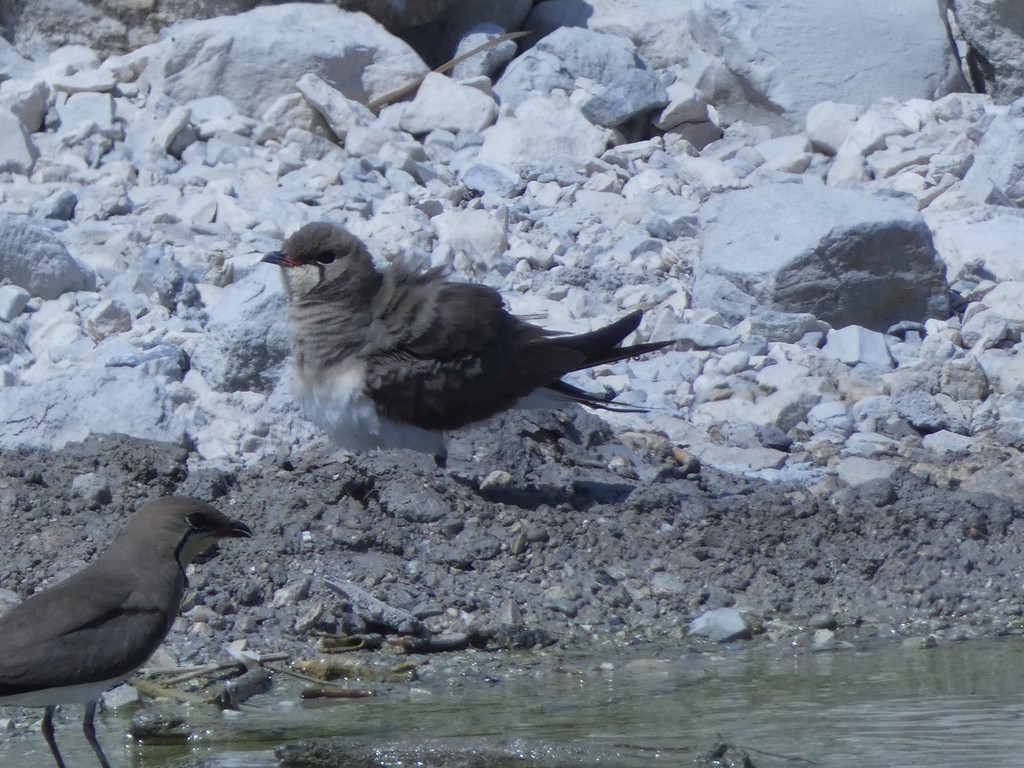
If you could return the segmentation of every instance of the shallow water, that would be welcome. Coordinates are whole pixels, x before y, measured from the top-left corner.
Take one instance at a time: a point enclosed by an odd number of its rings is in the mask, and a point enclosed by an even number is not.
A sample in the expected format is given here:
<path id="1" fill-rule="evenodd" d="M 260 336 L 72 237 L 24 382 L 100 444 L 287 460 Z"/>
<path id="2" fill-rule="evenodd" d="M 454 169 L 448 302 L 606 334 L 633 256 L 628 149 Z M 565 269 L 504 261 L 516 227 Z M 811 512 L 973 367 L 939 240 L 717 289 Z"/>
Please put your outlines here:
<path id="1" fill-rule="evenodd" d="M 433 674 L 428 664 L 422 680 L 371 699 L 300 702 L 293 682 L 278 684 L 274 692 L 226 716 L 207 706 L 188 709 L 187 718 L 196 737 L 188 743 L 171 746 L 132 745 L 119 749 L 130 714 L 106 714 L 98 719 L 100 737 L 114 766 L 252 768 L 275 766 L 273 746 L 315 736 L 349 736 L 356 754 L 369 754 L 371 747 L 393 748 L 405 759 L 412 752 L 425 765 L 455 765 L 462 754 L 537 754 L 535 765 L 612 765 L 687 764 L 720 740 L 748 749 L 756 766 L 802 765 L 802 759 L 821 767 L 924 765 L 934 768 L 974 765 L 1020 767 L 1024 730 L 1024 639 L 949 644 L 929 649 L 911 648 L 815 653 L 728 652 L 700 654 L 663 650 L 659 655 L 576 657 L 539 654 L 501 657 L 467 654 L 456 657 L 455 674 Z M 0 766 L 39 768 L 54 765 L 38 732 L 7 737 L 0 744 Z M 69 767 L 97 765 L 76 724 L 81 712 L 69 707 L 57 735 Z"/>

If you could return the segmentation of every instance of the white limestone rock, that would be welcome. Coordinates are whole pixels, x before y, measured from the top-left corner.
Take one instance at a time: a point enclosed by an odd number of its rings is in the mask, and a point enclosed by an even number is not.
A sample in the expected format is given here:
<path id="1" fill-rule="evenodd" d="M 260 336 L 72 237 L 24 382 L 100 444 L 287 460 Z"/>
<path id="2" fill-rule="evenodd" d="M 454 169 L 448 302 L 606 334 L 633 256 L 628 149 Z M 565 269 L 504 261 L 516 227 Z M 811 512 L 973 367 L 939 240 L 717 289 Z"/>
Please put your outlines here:
<path id="1" fill-rule="evenodd" d="M 702 253 L 694 271 L 693 304 L 712 308 L 736 323 L 758 309 L 791 312 L 807 312 L 835 327 L 859 325 L 881 331 L 900 320 L 945 316 L 949 308 L 942 266 L 936 259 L 928 227 L 917 211 L 896 200 L 870 197 L 856 192 L 785 183 L 731 192 L 717 197 L 702 209 Z"/>
<path id="2" fill-rule="evenodd" d="M 581 92 L 574 102 L 588 119 L 596 125 L 616 127 L 636 115 L 648 112 L 667 103 L 668 97 L 657 76 L 637 55 L 634 46 L 626 39 L 574 27 L 566 27 L 554 31 L 512 62 L 493 88 L 502 104 L 517 107 L 532 96 L 551 94 L 555 89 L 570 92 L 577 87 Z"/>
<path id="3" fill-rule="evenodd" d="M 826 101 L 813 105 L 808 111 L 805 122 L 808 136 L 814 149 L 827 155 L 834 156 L 847 139 L 862 109 L 859 105 Z"/>
<path id="4" fill-rule="evenodd" d="M 31 295 L 22 287 L 15 285 L 5 285 L 0 287 L 0 320 L 8 322 L 19 316 L 23 311 L 27 305 Z"/>
<path id="5" fill-rule="evenodd" d="M 551 167 L 560 163 L 580 167 L 601 154 L 608 144 L 610 137 L 607 131 L 590 123 L 582 113 L 563 96 L 530 98 L 520 103 L 513 114 L 501 114 L 496 123 L 483 132 L 484 140 L 476 157 L 479 163 L 504 165 L 516 169 L 521 166 L 536 167 Z"/>
<path id="6" fill-rule="evenodd" d="M 492 97 L 476 88 L 461 84 L 441 74 L 431 72 L 425 76 L 412 102 L 406 106 L 399 123 L 401 129 L 415 135 L 422 135 L 438 129 L 457 133 L 463 131 L 478 133 L 494 123 L 498 112 L 497 105 Z"/>
<path id="7" fill-rule="evenodd" d="M 975 202 L 1020 207 L 1024 200 L 1024 104 L 1015 104 L 1010 107 L 1007 114 L 995 117 L 989 125 L 974 155 L 974 161 L 963 180 L 962 193 Z"/>
<path id="8" fill-rule="evenodd" d="M 31 295 L 46 299 L 53 299 L 68 291 L 94 290 L 96 283 L 95 273 L 74 259 L 56 233 L 42 222 L 25 217 L 0 216 L 0 279 L 4 278 L 28 291 Z"/>
<path id="9" fill-rule="evenodd" d="M 119 333 L 130 331 L 132 327 L 132 316 L 127 306 L 118 299 L 106 299 L 96 306 L 89 314 L 85 322 L 85 329 L 93 339 L 98 341 Z"/>
<path id="10" fill-rule="evenodd" d="M 128 368 L 108 368 L 87 371 L 77 368 L 30 384 L 5 388 L 0 403 L 0 449 L 29 448 L 58 449 L 70 442 L 80 441 L 92 434 L 123 434 L 135 437 L 181 444 L 185 439 L 185 428 L 174 411 L 174 399 L 169 395 L 165 380 L 148 376 L 139 370 Z"/>
<path id="11" fill-rule="evenodd" d="M 452 79 L 459 80 L 482 75 L 489 78 L 501 71 L 504 66 L 515 57 L 518 47 L 514 40 L 505 40 L 456 64 L 451 71 Z M 469 53 L 493 39 L 505 33 L 504 29 L 489 23 L 485 23 L 471 28 L 461 37 L 452 58 L 457 58 Z"/>
<path id="12" fill-rule="evenodd" d="M 158 91 L 181 103 L 204 96 L 221 95 L 231 100 L 244 115 L 261 115 L 281 96 L 294 91 L 296 82 L 307 73 L 314 73 L 349 98 L 365 103 L 400 87 L 425 74 L 428 68 L 411 48 L 364 14 L 347 12 L 332 5 L 291 3 L 259 7 L 243 14 L 180 23 L 170 28 L 163 40 L 135 54 L 146 56 L 147 64 L 143 76 Z"/>
<path id="13" fill-rule="evenodd" d="M 946 267 L 947 277 L 951 282 L 981 270 L 997 282 L 1011 281 L 1024 282 L 1024 261 L 1020 257 L 1019 243 L 1024 242 L 1024 215 L 1016 209 L 1004 207 L 976 206 L 945 211 L 923 212 L 933 231 L 936 250 Z"/>
<path id="14" fill-rule="evenodd" d="M 0 83 L 0 108 L 5 108 L 11 111 L 20 121 L 22 130 L 26 135 L 30 135 L 42 129 L 44 118 L 47 112 L 50 90 L 45 82 L 37 80 L 10 80 Z"/>
<path id="15" fill-rule="evenodd" d="M 39 155 L 39 151 L 30 137 L 25 133 L 22 123 L 13 113 L 8 110 L 0 108 L 0 172 L 10 172 L 26 175 L 30 174 Z"/>
<path id="16" fill-rule="evenodd" d="M 343 142 L 350 131 L 357 127 L 369 126 L 375 119 L 373 113 L 362 104 L 345 96 L 342 92 L 330 85 L 314 73 L 305 73 L 298 81 L 296 86 L 313 109 L 321 115 L 339 140 Z"/>
<path id="17" fill-rule="evenodd" d="M 824 354 L 848 365 L 864 364 L 886 368 L 893 367 L 893 361 L 884 334 L 856 325 L 850 325 L 842 328 L 830 330 L 827 335 L 827 341 L 822 350 Z"/>
<path id="18" fill-rule="evenodd" d="M 668 102 L 658 115 L 653 121 L 654 126 L 663 130 L 668 130 L 685 123 L 703 123 L 708 121 L 708 107 L 710 103 L 703 91 L 680 79 L 666 88 Z"/>
<path id="19" fill-rule="evenodd" d="M 733 608 L 718 608 L 705 612 L 689 623 L 689 634 L 708 638 L 717 642 L 730 642 L 751 637 L 751 631 L 740 612 Z"/>

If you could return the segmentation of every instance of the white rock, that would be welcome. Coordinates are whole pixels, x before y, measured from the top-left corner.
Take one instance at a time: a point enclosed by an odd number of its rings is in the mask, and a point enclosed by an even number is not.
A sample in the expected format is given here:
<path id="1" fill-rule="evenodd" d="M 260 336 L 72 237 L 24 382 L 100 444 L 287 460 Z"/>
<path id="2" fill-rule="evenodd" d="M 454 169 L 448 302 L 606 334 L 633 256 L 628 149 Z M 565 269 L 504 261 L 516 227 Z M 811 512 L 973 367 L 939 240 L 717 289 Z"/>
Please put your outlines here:
<path id="1" fill-rule="evenodd" d="M 91 434 L 120 434 L 181 444 L 186 431 L 174 411 L 174 400 L 170 397 L 162 380 L 146 376 L 139 371 L 127 368 L 109 368 L 85 373 L 80 369 L 46 377 L 29 385 L 7 387 L 0 401 L 0 447 L 7 449 L 26 447 L 58 449 L 70 442 L 83 440 Z"/>
<path id="2" fill-rule="evenodd" d="M 842 328 L 830 330 L 827 335 L 827 341 L 821 353 L 849 365 L 864 364 L 887 368 L 894 366 L 884 334 L 856 325 L 850 325 Z"/>
<path id="3" fill-rule="evenodd" d="M 26 175 L 30 174 L 39 154 L 37 147 L 30 137 L 23 130 L 22 122 L 10 111 L 0 108 L 0 172 L 11 172 Z"/>
<path id="4" fill-rule="evenodd" d="M 658 129 L 667 130 L 673 128 L 683 123 L 702 123 L 708 121 L 708 110 L 709 102 L 706 95 L 699 89 L 681 80 L 675 82 L 666 89 L 668 103 L 652 122 Z"/>
<path id="5" fill-rule="evenodd" d="M 985 295 L 984 300 L 985 306 L 999 314 L 1017 328 L 1024 328 L 1024 282 L 1012 281 L 1006 281 L 1000 283 Z"/>
<path id="6" fill-rule="evenodd" d="M 648 112 L 667 103 L 668 97 L 657 76 L 637 56 L 634 46 L 627 38 L 602 34 L 578 27 L 563 27 L 546 36 L 532 48 L 512 61 L 493 88 L 502 104 L 516 107 L 535 95 L 550 95 L 554 90 L 571 91 L 578 87 L 583 92 L 576 103 L 588 120 L 597 125 L 612 127 L 620 125 L 636 115 Z"/>
<path id="7" fill-rule="evenodd" d="M 828 155 L 835 155 L 848 138 L 851 130 L 861 110 L 857 105 L 826 101 L 814 105 L 808 111 L 806 119 L 806 128 L 809 140 L 815 150 Z"/>
<path id="8" fill-rule="evenodd" d="M 838 432 L 845 437 L 850 435 L 854 430 L 854 420 L 844 404 L 837 400 L 828 400 L 820 403 L 811 408 L 807 415 L 807 422 L 810 429 L 813 433 L 828 431 Z"/>
<path id="9" fill-rule="evenodd" d="M 326 121 L 340 141 L 344 141 L 349 132 L 355 128 L 370 125 L 375 119 L 373 113 L 363 105 L 356 101 L 347 97 L 341 92 L 313 73 L 306 73 L 298 81 L 296 86 L 309 103 Z"/>
<path id="10" fill-rule="evenodd" d="M 295 90 L 295 83 L 307 72 L 317 73 L 349 98 L 365 103 L 405 85 L 427 72 L 424 64 L 412 49 L 366 15 L 344 11 L 332 5 L 292 3 L 259 7 L 245 13 L 177 24 L 170 28 L 162 41 L 134 52 L 148 60 L 144 76 L 157 93 L 164 93 L 179 103 L 211 95 L 221 95 L 231 100 L 244 115 L 262 115 L 278 98 Z"/>
<path id="11" fill-rule="evenodd" d="M 881 330 L 904 318 L 922 321 L 931 315 L 946 316 L 949 308 L 943 270 L 935 255 L 928 226 L 917 211 L 893 199 L 875 198 L 856 192 L 793 184 L 779 184 L 726 193 L 715 198 L 702 209 L 702 253 L 694 273 L 693 297 L 695 305 L 711 307 L 736 323 L 758 309 L 809 313 L 833 326 L 858 325 Z"/>
<path id="12" fill-rule="evenodd" d="M 447 130 L 455 133 L 466 131 L 479 133 L 494 123 L 498 110 L 495 99 L 475 88 L 460 84 L 441 74 L 428 72 L 419 88 L 414 99 L 405 109 L 400 120 L 400 128 L 413 134 L 424 134 L 436 129 Z"/>
<path id="13" fill-rule="evenodd" d="M 50 91 L 47 85 L 40 81 L 29 81 L 13 80 L 0 83 L 0 107 L 8 109 L 18 118 L 25 134 L 30 135 L 40 130 L 47 111 Z"/>
<path id="14" fill-rule="evenodd" d="M 27 305 L 31 295 L 23 288 L 17 285 L 0 286 L 0 320 L 8 322 L 20 315 Z"/>
<path id="15" fill-rule="evenodd" d="M 972 445 L 976 443 L 978 439 L 945 430 L 941 430 L 934 433 L 925 435 L 922 440 L 922 444 L 926 449 L 943 454 L 956 454 L 960 455 L 967 454 Z"/>
<path id="16" fill-rule="evenodd" d="M 830 187 L 854 187 L 867 178 L 865 161 L 862 155 L 855 151 L 845 151 L 841 149 L 830 166 L 826 178 L 826 184 Z M 848 146 L 844 143 L 843 147 Z"/>
<path id="17" fill-rule="evenodd" d="M 989 124 L 974 156 L 974 161 L 964 177 L 961 189 L 962 193 L 973 201 L 1019 207 L 1024 201 L 1024 105 L 1014 105 L 1007 114 L 995 117 Z"/>
<path id="18" fill-rule="evenodd" d="M 474 264 L 492 268 L 499 263 L 508 246 L 507 235 L 505 225 L 490 212 L 482 210 L 452 210 L 444 212 L 433 218 L 432 222 L 437 232 L 439 248 L 445 248 L 465 256 Z"/>
<path id="19" fill-rule="evenodd" d="M 109 93 L 101 93 L 83 92 L 70 95 L 66 101 L 57 108 L 61 125 L 57 135 L 66 143 L 71 144 L 80 142 L 93 133 L 110 134 L 113 130 L 113 99 Z"/>
<path id="20" fill-rule="evenodd" d="M 836 468 L 837 476 L 849 486 L 856 487 L 868 482 L 880 479 L 889 480 L 896 471 L 897 467 L 892 463 L 854 456 L 841 459 Z"/>
<path id="21" fill-rule="evenodd" d="M 656 69 L 684 67 L 687 81 L 700 84 L 730 125 L 742 120 L 793 128 L 801 125 L 810 106 L 828 100 L 868 105 L 884 94 L 903 100 L 913 97 L 934 98 L 963 85 L 950 52 L 945 28 L 932 0 L 908 0 L 895 6 L 885 0 L 865 0 L 853 4 L 840 0 L 809 3 L 804 0 L 780 0 L 772 4 L 770 14 L 755 5 L 727 0 L 677 0 L 668 4 L 662 0 L 589 0 L 585 3 L 549 0 L 537 4 L 523 27 L 541 35 L 563 26 L 584 26 L 597 31 L 621 35 L 635 42 L 640 57 Z M 867 24 L 864 19 L 885 19 L 883 24 Z M 827 38 L 821 36 L 824 29 L 831 30 Z"/>
<path id="22" fill-rule="evenodd" d="M 751 631 L 739 611 L 733 608 L 719 608 L 705 612 L 689 623 L 689 634 L 705 637 L 718 642 L 729 642 L 750 637 Z"/>
<path id="23" fill-rule="evenodd" d="M 934 233 L 936 251 L 946 266 L 948 279 L 952 282 L 979 268 L 993 277 L 996 282 L 1013 281 L 1024 282 L 1024 261 L 1020 257 L 1019 243 L 1024 242 L 1024 216 L 1014 209 L 983 206 L 930 213 L 926 211 L 925 216 Z"/>
<path id="24" fill-rule="evenodd" d="M 961 337 L 964 344 L 969 347 L 981 349 L 987 349 L 997 345 L 1009 335 L 1010 329 L 1007 319 L 995 310 L 988 309 L 977 313 L 965 321 L 961 330 Z"/>
<path id="25" fill-rule="evenodd" d="M 500 71 L 519 52 L 515 40 L 506 40 L 468 58 L 455 65 L 451 72 L 451 77 L 457 80 L 482 75 L 490 77 Z M 482 24 L 471 29 L 460 39 L 453 56 L 457 58 L 467 54 L 500 35 L 504 31 L 491 24 Z"/>
<path id="26" fill-rule="evenodd" d="M 190 124 L 191 111 L 185 107 L 177 106 L 171 110 L 156 130 L 153 137 L 154 144 L 166 153 L 175 154 L 171 150 L 175 146 L 179 136 Z M 176 153 L 179 158 L 184 146 Z M 193 133 L 193 140 L 196 138 Z"/>
<path id="27" fill-rule="evenodd" d="M 565 97 L 551 97 L 535 97 L 522 102 L 511 115 L 501 114 L 495 124 L 483 132 L 484 140 L 476 160 L 483 163 L 503 165 L 513 168 L 520 166 L 549 167 L 563 162 L 578 167 L 600 155 L 606 147 L 610 137 L 607 131 L 591 124 Z"/>
<path id="28" fill-rule="evenodd" d="M 85 326 L 86 330 L 94 339 L 99 340 L 106 338 L 114 334 L 130 331 L 132 327 L 132 318 L 130 312 L 124 303 L 115 299 L 106 299 L 96 306 L 86 319 Z"/>
<path id="29" fill-rule="evenodd" d="M 110 71 L 101 69 L 89 69 L 76 72 L 72 74 L 52 79 L 50 83 L 53 89 L 69 93 L 90 92 L 108 92 L 113 90 L 117 82 Z"/>
<path id="30" fill-rule="evenodd" d="M 91 290 L 95 288 L 95 275 L 71 256 L 63 243 L 53 230 L 38 221 L 24 217 L 0 216 L 0 275 L 28 291 L 31 295 L 46 299 L 52 299 L 68 291 Z"/>

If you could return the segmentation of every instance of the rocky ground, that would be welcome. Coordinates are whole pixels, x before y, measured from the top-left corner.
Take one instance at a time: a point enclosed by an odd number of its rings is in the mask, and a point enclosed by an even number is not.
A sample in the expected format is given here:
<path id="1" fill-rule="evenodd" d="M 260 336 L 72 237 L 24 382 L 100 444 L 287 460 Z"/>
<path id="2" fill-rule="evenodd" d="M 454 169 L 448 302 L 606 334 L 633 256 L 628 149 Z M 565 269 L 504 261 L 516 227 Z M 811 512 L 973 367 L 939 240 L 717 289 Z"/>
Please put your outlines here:
<path id="1" fill-rule="evenodd" d="M 741 4 L 545 1 L 493 20 L 483 4 L 464 4 L 464 19 L 434 18 L 458 43 L 451 51 L 426 50 L 430 26 L 400 39 L 372 19 L 325 5 L 274 4 L 241 15 L 186 23 L 139 49 L 126 32 L 60 48 L 27 10 L 0 58 L 0 585 L 10 603 L 87 563 L 143 501 L 166 492 L 196 495 L 247 521 L 257 533 L 196 568 L 181 619 L 154 663 L 170 666 L 224 658 L 223 643 L 244 639 L 251 650 L 314 657 L 325 632 L 485 646 L 659 643 L 829 649 L 893 638 L 967 639 L 1021 631 L 1019 503 L 1024 465 L 1024 268 L 1021 263 L 1024 122 L 1010 60 L 982 67 L 989 93 L 969 93 L 957 63 L 1013 46 L 985 44 L 1008 33 L 998 10 L 958 1 L 962 30 L 931 2 L 904 3 L 886 25 L 843 24 L 822 47 L 814 18 L 844 4 L 783 3 L 762 20 Z M 515 413 L 451 436 L 447 471 L 414 454 L 335 455 L 296 407 L 277 270 L 259 261 L 302 223 L 340 222 L 364 239 L 380 263 L 409 254 L 500 290 L 512 310 L 566 331 L 589 329 L 638 308 L 646 313 L 635 340 L 676 340 L 665 352 L 580 374 L 578 385 L 616 390 L 644 414 Z M 426 67 L 490 39 L 494 46 L 441 75 Z M 497 36 L 528 27 L 534 34 L 514 41 Z"/>

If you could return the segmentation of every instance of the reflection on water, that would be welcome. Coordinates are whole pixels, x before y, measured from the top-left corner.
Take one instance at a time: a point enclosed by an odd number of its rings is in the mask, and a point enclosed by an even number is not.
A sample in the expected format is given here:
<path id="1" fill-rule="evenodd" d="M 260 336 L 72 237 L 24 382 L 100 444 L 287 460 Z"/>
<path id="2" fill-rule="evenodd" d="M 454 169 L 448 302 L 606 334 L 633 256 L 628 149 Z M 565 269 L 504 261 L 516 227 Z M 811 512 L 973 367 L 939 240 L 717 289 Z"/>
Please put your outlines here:
<path id="1" fill-rule="evenodd" d="M 1018 768 L 1024 736 L 1024 641 L 952 644 L 935 648 L 771 655 L 763 651 L 698 654 L 664 650 L 655 657 L 502 656 L 503 673 L 494 675 L 495 656 L 461 655 L 460 676 L 438 679 L 425 667 L 423 681 L 373 699 L 302 703 L 289 683 L 227 718 L 202 706 L 188 711 L 189 722 L 200 735 L 187 745 L 116 748 L 129 716 L 104 715 L 100 735 L 115 766 L 261 768 L 276 765 L 272 746 L 318 736 L 348 736 L 361 743 L 406 748 L 429 741 L 436 754 L 438 739 L 456 751 L 491 744 L 517 743 L 573 752 L 572 765 L 640 765 L 690 762 L 719 739 L 748 749 L 757 767 L 800 765 L 772 754 L 811 761 L 821 767 L 926 765 L 931 768 L 975 766 Z M 0 765 L 36 768 L 53 765 L 39 734 L 23 734 L 0 741 Z M 76 725 L 81 713 L 71 708 L 57 735 L 69 765 L 86 766 L 95 762 Z"/>

